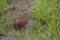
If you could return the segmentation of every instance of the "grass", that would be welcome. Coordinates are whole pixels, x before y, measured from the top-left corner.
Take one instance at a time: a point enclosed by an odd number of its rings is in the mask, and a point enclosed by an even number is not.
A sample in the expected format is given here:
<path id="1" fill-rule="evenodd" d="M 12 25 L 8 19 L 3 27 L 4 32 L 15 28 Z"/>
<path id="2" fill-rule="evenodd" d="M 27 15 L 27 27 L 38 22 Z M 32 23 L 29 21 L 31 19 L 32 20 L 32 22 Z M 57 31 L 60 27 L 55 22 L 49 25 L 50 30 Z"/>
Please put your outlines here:
<path id="1" fill-rule="evenodd" d="M 20 35 L 19 32 L 13 32 L 16 33 L 17 36 L 18 38 L 18 40 L 60 40 L 60 0 L 36 0 L 36 4 L 32 7 L 32 9 L 31 9 L 31 17 L 33 21 L 34 22 L 34 20 L 37 21 L 35 23 L 37 23 L 36 26 L 34 26 L 31 30 L 29 30 L 29 34 L 27 34 L 27 31 L 24 32 L 23 34 L 25 35 L 23 37 L 19 36 Z M 3 23 L 1 23 L 2 22 L 2 20 L 5 21 L 2 19 L 3 18 L 3 16 L 0 16 L 1 21 L 0 21 L 0 34 L 3 34 L 5 30 L 6 31 L 5 27 L 9 27 L 7 29 L 9 29 L 10 28 L 10 26 L 7 21 L 6 22 L 4 22 L 4 24 Z M 1 11 L 0 11 L 0 14 L 3 14 L 4 13 L 4 10 L 6 6 L 6 3 L 5 0 L 2 1 L 2 0 L 0 1 L 0 9 Z M 14 40 L 14 38 L 11 39 Z M 3 2 L 4 1 L 4 2 Z M 2 10 L 1 9 L 2 9 Z M 8 19 L 8 18 L 7 18 Z M 33 23 L 34 24 L 34 23 Z M 7 24 L 8 24 L 8 25 Z"/>
<path id="2" fill-rule="evenodd" d="M 1 20 L 2 18 L 3 13 L 4 15 L 4 9 L 6 5 L 4 4 L 6 4 L 6 0 L 0 0 L 0 35 L 4 33 L 3 26 L 2 28 L 3 23 L 1 22 L 4 20 Z"/>

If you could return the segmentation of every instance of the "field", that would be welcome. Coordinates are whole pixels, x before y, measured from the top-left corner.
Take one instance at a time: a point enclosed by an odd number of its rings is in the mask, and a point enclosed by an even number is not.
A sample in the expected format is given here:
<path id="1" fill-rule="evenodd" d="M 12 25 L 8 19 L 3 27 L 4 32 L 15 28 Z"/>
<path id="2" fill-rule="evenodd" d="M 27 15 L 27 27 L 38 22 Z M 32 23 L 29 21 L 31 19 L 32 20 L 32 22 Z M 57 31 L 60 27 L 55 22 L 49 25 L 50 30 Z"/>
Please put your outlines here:
<path id="1" fill-rule="evenodd" d="M 10 19 L 11 19 L 11 16 L 5 16 L 6 14 L 6 10 L 8 10 L 14 7 L 19 8 L 20 6 L 15 5 L 11 5 L 7 2 L 10 2 L 10 0 L 9 1 L 7 0 L 0 0 L 0 40 L 60 40 L 60 0 L 35 0 L 34 3 L 35 3 L 30 10 L 31 14 L 30 12 L 30 16 L 32 21 L 31 25 L 32 27 L 30 30 L 28 26 L 27 30 L 26 28 L 22 34 L 21 34 L 19 30 L 17 31 L 14 29 L 12 23 Z M 8 14 L 6 15 L 10 15 L 9 12 L 7 12 Z M 9 4 L 9 5 L 8 6 L 8 4 Z M 25 4 L 24 3 L 24 5 L 25 5 Z M 22 35 L 22 36 L 21 37 L 21 35 Z"/>

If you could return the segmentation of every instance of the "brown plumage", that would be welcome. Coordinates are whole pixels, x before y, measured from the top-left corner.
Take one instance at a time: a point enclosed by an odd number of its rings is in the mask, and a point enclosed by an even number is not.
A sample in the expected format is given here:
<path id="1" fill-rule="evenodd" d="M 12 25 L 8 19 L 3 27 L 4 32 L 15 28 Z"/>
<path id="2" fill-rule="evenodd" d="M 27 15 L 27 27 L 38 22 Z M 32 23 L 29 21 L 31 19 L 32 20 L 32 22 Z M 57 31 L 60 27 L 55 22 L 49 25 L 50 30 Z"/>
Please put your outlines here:
<path id="1" fill-rule="evenodd" d="M 30 20 L 30 9 L 32 5 L 29 5 L 29 4 L 24 8 L 22 9 L 20 15 L 14 20 L 14 24 L 13 24 L 15 29 L 17 30 L 17 27 L 20 31 L 22 28 L 24 29 L 26 25 L 27 25 Z"/>
<path id="2" fill-rule="evenodd" d="M 21 11 L 23 12 L 15 19 L 13 24 L 15 29 L 17 30 L 17 29 L 21 30 L 22 28 L 26 28 L 25 27 L 28 23 L 30 19 L 29 19 L 28 15 L 29 17 L 29 13 Z"/>

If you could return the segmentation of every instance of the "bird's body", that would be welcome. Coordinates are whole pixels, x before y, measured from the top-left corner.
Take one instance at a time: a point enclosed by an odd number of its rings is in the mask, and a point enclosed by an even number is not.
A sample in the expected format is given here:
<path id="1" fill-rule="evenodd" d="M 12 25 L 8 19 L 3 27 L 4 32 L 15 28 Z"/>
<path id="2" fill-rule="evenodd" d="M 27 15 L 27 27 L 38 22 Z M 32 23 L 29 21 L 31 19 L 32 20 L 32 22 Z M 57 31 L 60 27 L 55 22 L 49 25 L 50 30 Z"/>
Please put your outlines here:
<path id="1" fill-rule="evenodd" d="M 25 28 L 25 27 L 28 23 L 30 19 L 29 15 L 31 15 L 29 13 L 31 12 L 22 11 L 14 20 L 14 24 L 13 24 L 15 29 L 17 30 L 17 29 L 21 30 L 21 29 Z"/>
<path id="2" fill-rule="evenodd" d="M 32 5 L 28 4 L 23 8 L 21 9 L 21 13 L 16 17 L 14 21 L 14 25 L 15 29 L 18 28 L 19 30 L 24 29 L 27 24 L 29 23 L 30 19 L 30 7 L 31 9 Z"/>

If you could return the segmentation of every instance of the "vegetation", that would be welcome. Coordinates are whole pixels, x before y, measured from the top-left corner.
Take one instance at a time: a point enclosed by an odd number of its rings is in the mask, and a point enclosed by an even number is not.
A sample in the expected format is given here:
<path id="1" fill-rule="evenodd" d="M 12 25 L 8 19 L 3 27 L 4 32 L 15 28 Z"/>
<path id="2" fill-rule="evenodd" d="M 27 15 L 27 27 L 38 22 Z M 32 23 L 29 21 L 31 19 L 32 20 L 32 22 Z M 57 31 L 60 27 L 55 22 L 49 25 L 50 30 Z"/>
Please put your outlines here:
<path id="1" fill-rule="evenodd" d="M 6 17 L 6 22 L 4 19 L 4 15 L 3 15 L 7 7 L 7 5 L 6 0 L 0 0 L 0 35 L 6 33 L 7 31 L 6 30 L 14 32 L 18 37 L 18 40 L 60 40 L 60 0 L 36 0 L 36 4 L 32 7 L 31 12 L 31 17 L 33 21 L 33 25 L 35 23 L 37 24 L 35 25 L 34 26 L 31 30 L 30 29 L 28 34 L 27 32 L 27 28 L 24 33 L 23 31 L 24 36 L 22 38 L 20 33 L 15 31 L 16 30 L 11 31 L 13 30 L 7 30 L 12 28 L 10 28 L 11 26 L 8 22 L 8 17 Z M 13 38 L 9 40 L 14 40 L 14 38 Z M 7 27 L 7 28 L 6 29 L 6 27 Z"/>

